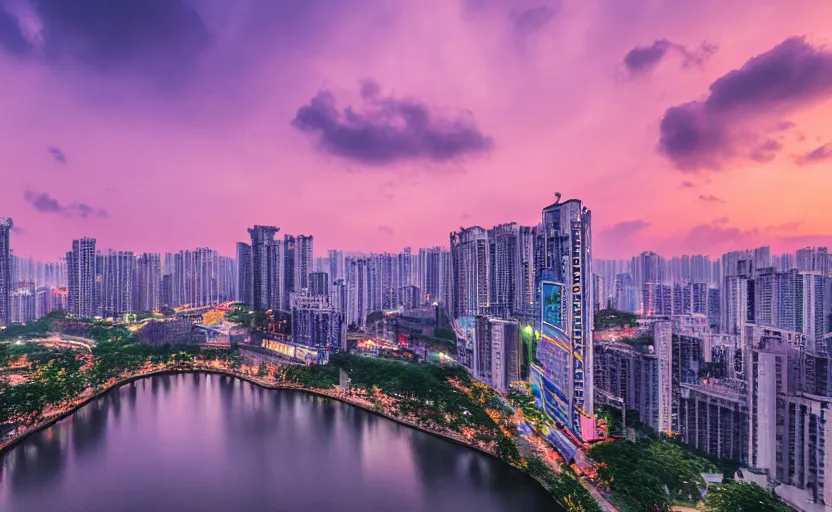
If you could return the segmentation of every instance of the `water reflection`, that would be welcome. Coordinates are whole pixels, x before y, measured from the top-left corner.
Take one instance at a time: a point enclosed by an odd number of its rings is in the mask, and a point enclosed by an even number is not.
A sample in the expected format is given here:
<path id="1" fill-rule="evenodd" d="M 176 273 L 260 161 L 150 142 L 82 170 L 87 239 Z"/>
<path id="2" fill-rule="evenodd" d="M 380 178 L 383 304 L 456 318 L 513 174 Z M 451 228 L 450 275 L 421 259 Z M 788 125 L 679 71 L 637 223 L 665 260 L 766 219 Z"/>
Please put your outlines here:
<path id="1" fill-rule="evenodd" d="M 297 392 L 265 390 L 226 376 L 191 374 L 158 376 L 133 383 L 108 394 L 7 453 L 0 468 L 0 511 L 9 512 L 64 510 L 73 511 L 164 511 L 199 510 L 205 512 L 230 510 L 263 511 L 329 511 L 462 512 L 470 510 L 478 512 L 560 510 L 543 490 L 526 476 L 491 458 L 336 401 Z"/>

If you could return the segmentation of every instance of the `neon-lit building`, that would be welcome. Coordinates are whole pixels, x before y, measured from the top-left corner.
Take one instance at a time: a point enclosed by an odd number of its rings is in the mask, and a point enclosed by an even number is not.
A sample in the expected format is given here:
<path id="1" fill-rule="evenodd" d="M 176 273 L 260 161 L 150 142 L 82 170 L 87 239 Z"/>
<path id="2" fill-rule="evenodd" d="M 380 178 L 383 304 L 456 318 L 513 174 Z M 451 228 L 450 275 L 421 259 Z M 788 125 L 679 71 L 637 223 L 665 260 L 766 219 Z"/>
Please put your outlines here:
<path id="1" fill-rule="evenodd" d="M 587 441 L 596 437 L 593 401 L 592 368 L 592 335 L 593 313 L 591 261 L 591 214 L 579 200 L 571 199 L 562 203 L 558 201 L 543 210 L 542 228 L 544 256 L 537 277 L 540 318 L 540 335 L 536 356 L 530 374 L 532 392 L 543 410 L 559 425 L 563 426 L 578 438 Z"/>

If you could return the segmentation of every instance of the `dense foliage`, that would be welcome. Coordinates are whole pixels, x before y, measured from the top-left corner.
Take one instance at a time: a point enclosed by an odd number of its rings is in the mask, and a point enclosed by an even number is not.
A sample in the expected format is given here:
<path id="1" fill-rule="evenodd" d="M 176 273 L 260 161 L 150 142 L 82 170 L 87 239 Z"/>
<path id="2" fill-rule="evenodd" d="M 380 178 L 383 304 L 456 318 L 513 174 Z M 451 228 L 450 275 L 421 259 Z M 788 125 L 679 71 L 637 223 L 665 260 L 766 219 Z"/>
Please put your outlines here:
<path id="1" fill-rule="evenodd" d="M 225 314 L 225 319 L 231 322 L 238 323 L 253 329 L 264 327 L 268 323 L 269 315 L 263 311 L 251 311 L 246 305 L 239 303 L 231 305 L 230 311 Z"/>
<path id="2" fill-rule="evenodd" d="M 0 343 L 0 366 L 6 366 L 10 360 L 26 353 L 29 365 L 26 381 L 13 386 L 0 382 L 0 424 L 30 425 L 40 419 L 47 407 L 60 407 L 76 399 L 87 389 L 98 390 L 109 381 L 134 373 L 148 363 L 173 363 L 190 361 L 196 359 L 216 358 L 238 363 L 239 356 L 227 350 L 208 353 L 201 352 L 198 346 L 180 347 L 155 347 L 138 343 L 133 332 L 121 327 L 113 327 L 103 323 L 95 323 L 91 328 L 91 338 L 98 343 L 90 354 L 69 350 L 49 350 L 34 343 L 18 344 Z"/>
<path id="3" fill-rule="evenodd" d="M 26 356 L 30 359 L 44 353 L 44 349 L 36 343 L 29 342 L 18 344 L 0 342 L 0 368 L 9 366 L 12 362 L 17 360 L 22 356 Z"/>
<path id="4" fill-rule="evenodd" d="M 699 496 L 698 488 L 705 485 L 700 473 L 711 473 L 717 471 L 717 467 L 706 459 L 698 456 L 678 445 L 663 439 L 642 439 L 635 443 L 619 440 L 597 445 L 590 450 L 591 457 L 598 462 L 598 476 L 613 492 L 615 500 L 622 511 L 669 511 L 673 500 L 684 501 L 695 501 Z M 666 485 L 669 494 L 664 491 Z"/>
<path id="5" fill-rule="evenodd" d="M 714 488 L 706 495 L 705 502 L 706 510 L 710 512 L 790 512 L 791 508 L 782 503 L 779 499 L 770 492 L 753 483 L 729 481 Z"/>
<path id="6" fill-rule="evenodd" d="M 510 420 L 514 413 L 504 398 L 493 389 L 473 380 L 462 367 L 409 363 L 334 353 L 328 365 L 284 366 L 275 369 L 273 377 L 309 387 L 326 389 L 338 384 L 340 371 L 346 371 L 353 387 L 367 390 L 369 398 L 393 411 L 427 427 L 443 427 L 474 440 L 490 444 L 497 456 L 518 467 L 526 467 L 569 512 L 595 512 L 600 510 L 590 495 L 568 468 L 559 475 L 538 456 L 520 453 L 514 435 L 514 427 Z M 26 380 L 12 387 L 0 380 L 0 431 L 33 424 L 58 408 L 71 405 L 81 397 L 157 364 L 219 359 L 238 369 L 242 363 L 236 350 L 201 351 L 199 346 L 159 347 L 138 343 L 135 333 L 119 325 L 97 321 L 89 323 L 88 335 L 96 343 L 91 352 L 45 348 L 37 343 L 0 343 L 0 362 L 5 366 L 12 360 L 25 362 Z M 260 377 L 267 377 L 269 369 L 261 364 L 253 372 Z M 529 414 L 537 410 L 529 403 Z"/>
<path id="7" fill-rule="evenodd" d="M 603 309 L 594 314 L 594 330 L 603 330 L 615 327 L 634 327 L 637 325 L 638 315 L 630 312 L 611 309 Z"/>
<path id="8" fill-rule="evenodd" d="M 427 364 L 411 364 L 403 362 L 341 354 L 334 354 L 326 366 L 291 366 L 279 369 L 275 377 L 310 387 L 329 388 L 339 383 L 339 369 L 345 370 L 351 381 L 351 386 L 371 391 L 375 390 L 396 400 L 399 411 L 424 424 L 432 423 L 461 433 L 464 429 L 472 429 L 477 432 L 477 439 L 485 441 L 495 441 L 497 454 L 510 462 L 519 461 L 519 454 L 513 438 L 504 434 L 497 422 L 488 414 L 487 409 L 506 415 L 505 407 L 494 390 L 472 381 L 468 373 L 462 368 Z"/>
<path id="9" fill-rule="evenodd" d="M 453 342 L 455 345 L 456 341 L 456 335 L 454 330 L 450 327 L 446 327 L 436 327 L 435 332 L 435 338 L 441 339 Z"/>
<path id="10" fill-rule="evenodd" d="M 564 468 L 558 475 L 540 456 L 531 455 L 526 458 L 526 469 L 528 473 L 543 483 L 544 487 L 551 493 L 554 498 L 570 512 L 601 512 L 600 507 L 568 468 Z"/>
<path id="11" fill-rule="evenodd" d="M 27 324 L 12 324 L 0 330 L 0 340 L 15 340 L 21 338 L 33 338 L 46 337 L 52 328 L 52 321 L 66 318 L 64 311 L 56 311 L 50 313 L 43 317 Z"/>

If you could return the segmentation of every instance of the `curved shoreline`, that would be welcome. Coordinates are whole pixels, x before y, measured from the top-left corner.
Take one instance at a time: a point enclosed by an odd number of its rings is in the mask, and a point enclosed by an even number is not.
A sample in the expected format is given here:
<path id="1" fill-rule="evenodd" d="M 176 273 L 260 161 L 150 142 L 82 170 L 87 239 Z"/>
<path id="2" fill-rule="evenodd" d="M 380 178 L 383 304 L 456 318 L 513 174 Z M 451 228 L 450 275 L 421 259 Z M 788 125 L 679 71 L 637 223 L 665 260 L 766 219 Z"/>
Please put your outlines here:
<path id="1" fill-rule="evenodd" d="M 255 376 L 235 372 L 218 368 L 195 368 L 179 367 L 153 370 L 126 377 L 96 392 L 74 404 L 65 411 L 50 417 L 26 431 L 0 444 L 0 460 L 10 451 L 30 437 L 47 429 L 62 420 L 70 416 L 86 405 L 123 386 L 145 378 L 165 375 L 194 374 L 219 375 L 234 378 L 268 390 L 296 391 L 309 394 L 313 396 L 334 400 L 384 418 L 404 426 L 476 451 L 506 464 L 513 469 L 522 473 L 536 482 L 548 493 L 545 483 L 523 469 L 513 465 L 499 457 L 493 452 L 455 437 L 380 411 L 336 393 L 320 389 L 273 381 L 264 381 Z M 611 509 L 593 493 L 594 489 L 588 488 L 587 490 L 603 510 L 610 512 L 616 512 L 614 508 Z M 552 498 L 559 506 L 563 507 L 553 495 Z M 588 484 L 579 480 L 586 489 Z"/>
<path id="2" fill-rule="evenodd" d="M 33 435 L 43 431 L 76 412 L 93 401 L 116 389 L 141 379 L 155 376 L 194 373 L 213 374 L 226 376 L 238 379 L 264 389 L 297 391 L 337 401 L 385 418 L 402 425 L 474 450 L 504 462 L 495 453 L 451 436 L 385 413 L 369 407 L 364 404 L 350 400 L 335 393 L 331 394 L 323 390 L 276 382 L 263 382 L 256 377 L 215 368 L 167 368 L 138 374 L 124 378 L 115 383 L 100 390 L 74 404 L 65 411 L 45 419 L 28 430 L 13 437 L 0 445 L 0 457 Z"/>
<path id="3" fill-rule="evenodd" d="M 384 418 L 404 426 L 476 451 L 506 464 L 515 470 L 521 472 L 536 482 L 548 493 L 545 483 L 523 469 L 513 465 L 499 457 L 493 452 L 455 437 L 380 411 L 336 393 L 320 389 L 273 381 L 264 381 L 255 376 L 230 371 L 218 368 L 195 368 L 179 367 L 153 370 L 123 378 L 115 383 L 100 390 L 74 404 L 65 411 L 50 417 L 26 431 L 13 437 L 0 445 L 0 460 L 9 451 L 30 437 L 47 429 L 62 420 L 70 416 L 86 405 L 123 386 L 142 379 L 156 376 L 194 373 L 199 374 L 213 374 L 235 378 L 267 390 L 297 391 L 319 397 L 334 400 Z M 578 481 L 584 486 L 599 506 L 607 512 L 618 512 L 605 500 L 599 500 L 595 489 L 581 479 Z M 551 499 L 563 507 L 553 495 Z"/>

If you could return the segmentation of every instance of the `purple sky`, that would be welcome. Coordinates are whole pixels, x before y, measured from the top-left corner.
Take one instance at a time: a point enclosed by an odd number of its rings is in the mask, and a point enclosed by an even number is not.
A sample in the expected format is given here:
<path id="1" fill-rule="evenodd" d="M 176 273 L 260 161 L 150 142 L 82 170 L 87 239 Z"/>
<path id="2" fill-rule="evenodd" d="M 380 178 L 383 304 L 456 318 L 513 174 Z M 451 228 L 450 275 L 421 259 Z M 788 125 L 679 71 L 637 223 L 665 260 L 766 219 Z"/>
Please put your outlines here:
<path id="1" fill-rule="evenodd" d="M 15 218 L 14 252 L 50 260 L 67 250 L 73 237 L 94 236 L 101 247 L 159 252 L 208 245 L 230 255 L 251 224 L 277 224 L 283 233 L 314 234 L 317 254 L 330 248 L 375 251 L 448 244 L 448 232 L 474 223 L 487 227 L 510 220 L 533 225 L 556 191 L 582 199 L 593 211 L 595 256 L 624 257 L 648 249 L 670 255 L 696 251 L 714 255 L 733 249 L 771 243 L 776 251 L 832 242 L 832 217 L 826 212 L 832 176 L 832 27 L 832 2 L 624 0 L 422 0 L 233 0 L 0 0 L 0 215 Z"/>

